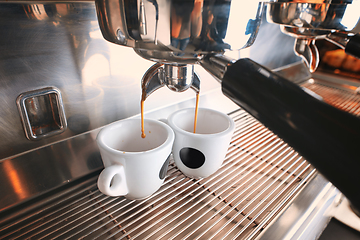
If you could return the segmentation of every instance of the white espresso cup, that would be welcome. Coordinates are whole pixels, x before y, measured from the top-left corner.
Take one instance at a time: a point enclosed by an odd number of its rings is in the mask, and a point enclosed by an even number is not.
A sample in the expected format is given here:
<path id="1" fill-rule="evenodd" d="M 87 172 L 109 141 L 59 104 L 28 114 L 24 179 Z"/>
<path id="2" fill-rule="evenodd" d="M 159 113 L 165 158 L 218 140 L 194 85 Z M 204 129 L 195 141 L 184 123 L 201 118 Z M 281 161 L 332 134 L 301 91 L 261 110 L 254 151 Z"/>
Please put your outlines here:
<path id="1" fill-rule="evenodd" d="M 147 197 L 156 192 L 163 183 L 167 170 L 169 162 L 169 158 L 174 140 L 174 132 L 169 126 L 162 122 L 148 119 L 144 119 L 144 128 L 146 132 L 146 138 L 141 137 L 141 119 L 129 119 L 116 122 L 102 129 L 97 136 L 97 142 L 105 169 L 100 173 L 97 184 L 100 191 L 105 194 L 111 196 L 124 196 L 129 199 L 142 199 Z"/>
<path id="2" fill-rule="evenodd" d="M 175 141 L 173 147 L 173 157 L 178 168 L 187 176 L 193 178 L 206 178 L 218 170 L 221 166 L 226 155 L 235 127 L 234 121 L 229 116 L 225 114 L 211 109 L 199 108 L 196 129 L 196 133 L 193 133 L 194 129 L 194 124 L 195 108 L 187 108 L 175 112 L 169 116 L 167 121 L 175 133 Z"/>

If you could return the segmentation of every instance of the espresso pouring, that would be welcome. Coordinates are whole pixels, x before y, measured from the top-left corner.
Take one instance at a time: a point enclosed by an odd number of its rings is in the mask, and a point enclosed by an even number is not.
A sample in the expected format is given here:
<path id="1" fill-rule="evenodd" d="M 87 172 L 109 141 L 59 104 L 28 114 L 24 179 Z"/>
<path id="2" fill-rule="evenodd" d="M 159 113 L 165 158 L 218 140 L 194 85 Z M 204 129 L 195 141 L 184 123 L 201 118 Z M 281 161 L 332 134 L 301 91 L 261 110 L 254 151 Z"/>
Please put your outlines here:
<path id="1" fill-rule="evenodd" d="M 145 93 L 146 95 L 144 87 L 142 90 L 141 108 L 141 137 L 144 138 L 146 137 L 144 126 L 144 105 L 146 97 L 145 95 Z M 199 92 L 197 92 L 196 95 L 196 102 L 195 111 L 194 122 L 194 126 L 193 133 L 196 133 L 197 119 L 198 114 L 199 98 Z"/>

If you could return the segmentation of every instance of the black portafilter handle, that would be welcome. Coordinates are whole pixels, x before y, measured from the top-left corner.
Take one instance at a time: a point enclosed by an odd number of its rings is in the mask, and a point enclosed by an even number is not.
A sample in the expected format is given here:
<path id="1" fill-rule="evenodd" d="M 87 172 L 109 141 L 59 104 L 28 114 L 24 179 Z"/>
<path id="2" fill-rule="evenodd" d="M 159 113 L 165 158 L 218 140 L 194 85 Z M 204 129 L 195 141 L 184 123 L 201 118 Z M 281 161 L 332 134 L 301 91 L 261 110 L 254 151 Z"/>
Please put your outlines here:
<path id="1" fill-rule="evenodd" d="M 360 118 L 336 108 L 312 96 L 297 85 L 279 75 L 249 59 L 241 59 L 233 63 L 228 63 L 224 74 L 215 75 L 222 83 L 222 90 L 225 95 L 248 112 L 281 138 L 297 151 L 315 167 L 347 197 L 358 215 L 360 208 L 360 193 L 359 189 L 360 183 Z M 203 66 L 207 68 L 211 65 L 205 59 Z"/>
<path id="2" fill-rule="evenodd" d="M 358 58 L 360 58 L 360 34 L 358 33 L 351 37 L 346 45 L 345 50 L 346 53 Z"/>

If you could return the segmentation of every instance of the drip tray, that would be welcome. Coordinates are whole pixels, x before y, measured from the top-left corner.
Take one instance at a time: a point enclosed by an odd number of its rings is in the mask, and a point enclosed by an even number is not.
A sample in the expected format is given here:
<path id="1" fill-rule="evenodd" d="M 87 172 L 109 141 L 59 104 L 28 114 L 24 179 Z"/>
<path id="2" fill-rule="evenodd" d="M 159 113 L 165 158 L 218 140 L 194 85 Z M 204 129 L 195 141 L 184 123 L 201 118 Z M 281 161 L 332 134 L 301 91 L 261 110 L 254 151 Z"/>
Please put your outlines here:
<path id="1" fill-rule="evenodd" d="M 63 189 L 59 189 L 53 194 L 48 194 L 31 205 L 19 207 L 16 215 L 11 215 L 0 221 L 0 233 L 1 239 L 209 239 L 230 238 L 239 239 L 256 237 L 264 230 L 271 220 L 278 215 L 304 187 L 316 172 L 311 165 L 280 139 L 242 109 L 230 114 L 236 124 L 236 129 L 222 167 L 214 174 L 206 179 L 196 180 L 188 178 L 181 173 L 171 160 L 164 184 L 157 192 L 147 199 L 140 201 L 128 200 L 122 197 L 111 197 L 104 195 L 96 187 L 97 175 L 81 181 L 76 184 L 69 184 Z"/>

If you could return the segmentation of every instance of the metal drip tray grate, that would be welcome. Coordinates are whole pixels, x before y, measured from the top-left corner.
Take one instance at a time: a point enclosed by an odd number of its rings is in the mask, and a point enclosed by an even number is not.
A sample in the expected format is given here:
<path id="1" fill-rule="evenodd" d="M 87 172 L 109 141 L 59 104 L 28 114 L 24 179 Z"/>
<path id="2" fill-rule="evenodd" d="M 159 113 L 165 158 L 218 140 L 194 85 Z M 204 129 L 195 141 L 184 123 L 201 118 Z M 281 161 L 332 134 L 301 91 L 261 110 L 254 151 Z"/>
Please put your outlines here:
<path id="1" fill-rule="evenodd" d="M 358 88 L 354 87 L 350 87 L 349 89 L 343 89 L 323 84 L 320 82 L 306 82 L 301 86 L 305 87 L 323 97 L 324 101 L 333 106 L 358 116 L 360 115 L 360 96 L 358 93 Z"/>
<path id="2" fill-rule="evenodd" d="M 214 174 L 206 179 L 196 180 L 185 177 L 176 167 L 174 163 L 170 164 L 167 177 L 162 187 L 153 195 L 146 200 L 138 201 L 133 201 L 120 197 L 108 197 L 99 192 L 96 185 L 96 177 L 58 193 L 49 200 L 19 217 L 0 224 L 0 235 L 4 239 L 139 239 L 200 239 L 241 238 L 257 236 L 286 204 L 299 192 L 315 171 L 305 160 L 280 139 L 243 110 L 239 110 L 231 114 L 236 124 L 236 129 L 223 166 Z"/>

